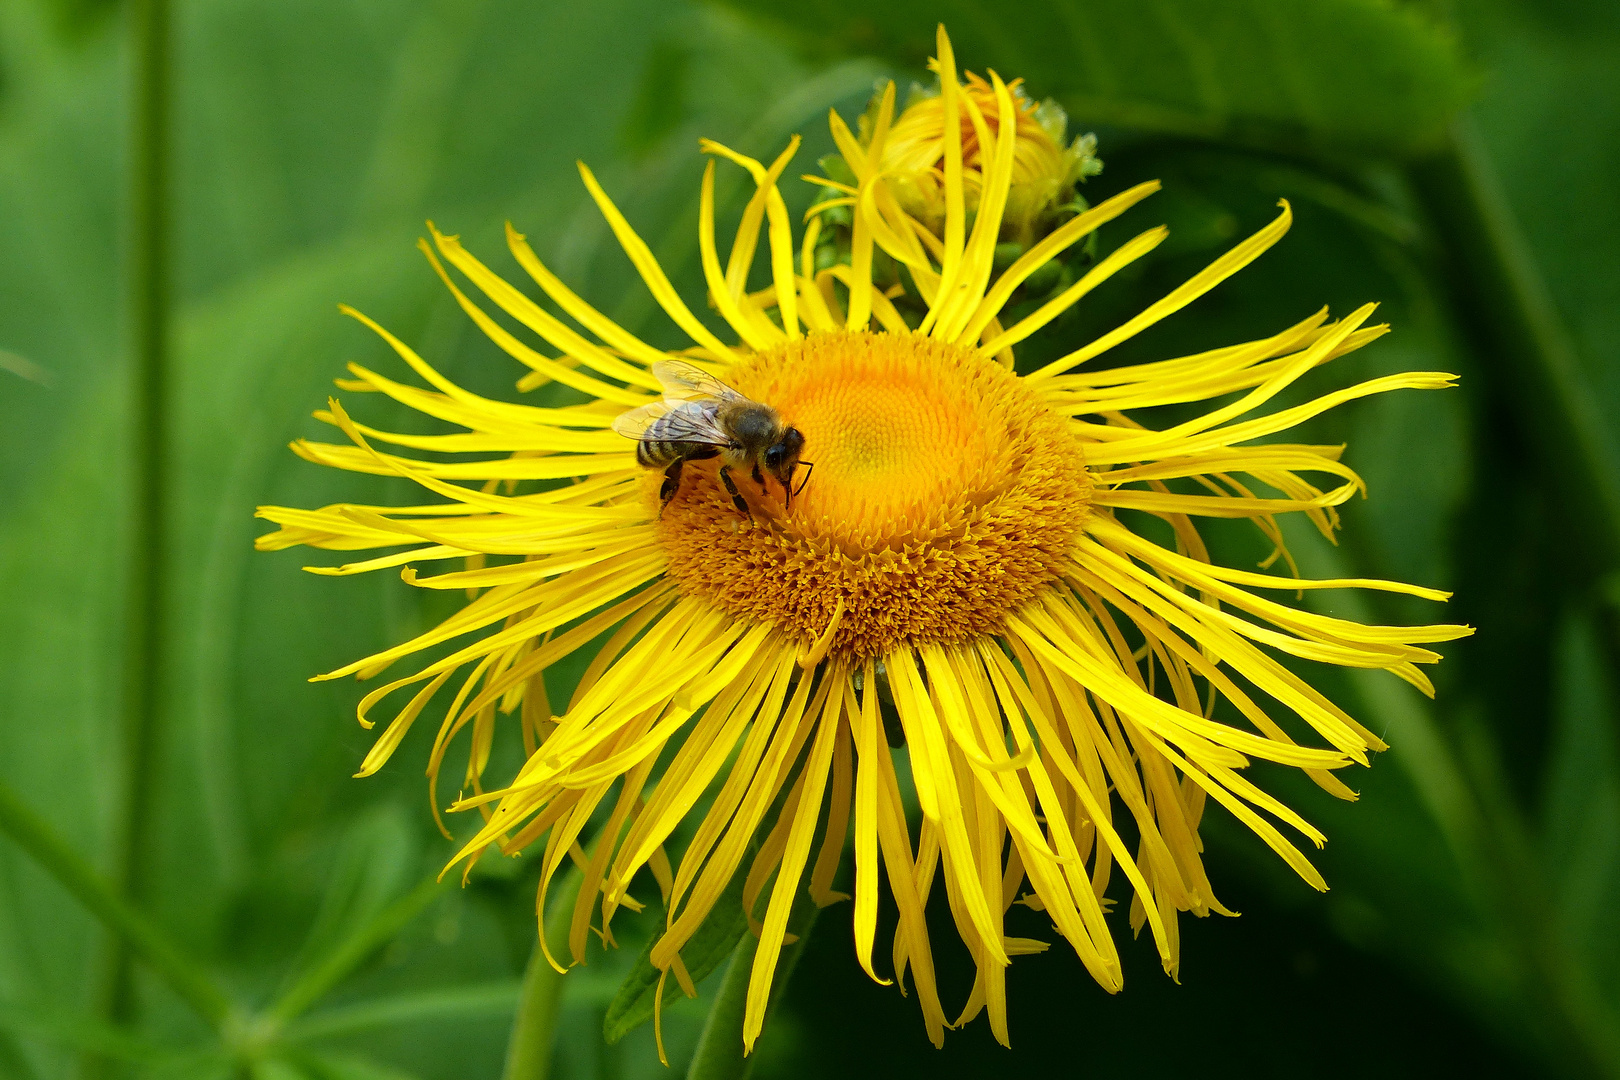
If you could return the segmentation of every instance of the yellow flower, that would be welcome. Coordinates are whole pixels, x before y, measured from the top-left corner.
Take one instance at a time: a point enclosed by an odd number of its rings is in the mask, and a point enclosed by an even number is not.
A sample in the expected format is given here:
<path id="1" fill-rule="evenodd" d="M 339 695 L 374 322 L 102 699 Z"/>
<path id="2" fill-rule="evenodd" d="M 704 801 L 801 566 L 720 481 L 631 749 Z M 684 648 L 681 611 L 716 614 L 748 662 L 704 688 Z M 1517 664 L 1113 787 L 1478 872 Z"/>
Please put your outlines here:
<path id="1" fill-rule="evenodd" d="M 1046 230 L 1042 226 L 1074 200 L 1074 185 L 1101 171 L 1094 135 L 1082 136 L 1065 145 L 1067 118 L 1055 100 L 1037 104 L 1025 96 L 1019 79 L 1005 87 L 1013 95 L 1015 137 L 1011 180 L 1001 218 L 1001 240 L 1028 245 Z M 885 139 L 879 166 L 903 210 L 939 234 L 947 216 L 945 171 L 946 95 L 914 92 L 914 97 L 895 119 Z M 970 215 L 978 211 L 988 161 L 985 154 L 999 137 L 1002 120 L 993 84 L 970 72 L 957 88 L 953 128 L 959 135 L 965 208 Z M 863 117 L 863 142 L 870 143 L 875 130 L 869 119 Z"/>
<path id="2" fill-rule="evenodd" d="M 699 239 L 711 300 L 738 340 L 721 340 L 696 317 L 587 168 L 583 181 L 649 289 L 692 347 L 669 353 L 615 325 L 552 274 L 515 230 L 508 246 L 562 319 L 435 230 L 425 254 L 470 318 L 539 382 L 556 381 L 587 400 L 543 408 L 482 398 L 449 382 L 406 344 L 358 313 L 428 385 L 422 389 L 353 364 L 345 390 L 378 392 L 464 431 L 426 436 L 385 432 L 357 423 L 335 402 L 322 414 L 351 444 L 296 443 L 314 463 L 414 480 L 437 500 L 408 507 L 262 508 L 281 527 L 258 546 L 397 550 L 317 573 L 349 574 L 396 566 L 418 588 L 475 591 L 464 609 L 424 635 L 321 677 L 369 676 L 436 645 L 448 654 L 364 696 L 360 722 L 394 691 L 420 686 L 387 726 L 360 772 L 377 770 L 441 686 L 459 680 L 428 759 L 435 783 L 453 739 L 466 732 L 469 759 L 454 810 L 478 808 L 485 821 L 456 859 L 544 844 L 541 896 L 570 857 L 585 871 L 569 944 L 578 962 L 593 924 L 606 942 L 635 875 L 649 867 L 669 911 L 651 960 L 692 992 L 680 952 L 735 874 L 746 873 L 744 902 L 759 936 L 743 1037 L 757 1038 L 791 907 L 802 887 L 825 906 L 852 825 L 855 953 L 873 979 L 880 871 L 898 908 L 891 977 L 911 976 L 931 1039 L 987 1010 L 995 1037 L 1007 1042 L 1004 975 L 1010 957 L 1048 947 L 1004 928 L 1012 903 L 1042 911 L 1098 984 L 1118 991 L 1123 975 L 1108 912 L 1116 870 L 1132 895 L 1129 924 L 1148 927 L 1167 972 L 1177 971 L 1177 914 L 1224 912 L 1206 874 L 1197 830 L 1207 799 L 1218 801 L 1318 889 L 1326 885 L 1280 825 L 1321 846 L 1319 831 L 1245 777 L 1253 759 L 1298 767 L 1340 798 L 1354 796 L 1332 773 L 1385 745 L 1276 657 L 1386 670 L 1431 693 L 1419 666 L 1440 658 L 1425 645 L 1466 635 L 1464 626 L 1365 626 L 1266 599 L 1264 591 L 1359 587 L 1445 599 L 1432 589 L 1374 580 L 1305 580 L 1213 564 L 1196 519 L 1249 518 L 1287 559 L 1276 517 L 1298 512 L 1331 538 L 1338 505 L 1363 489 L 1335 446 L 1258 442 L 1346 401 L 1394 389 L 1446 387 L 1450 374 L 1414 373 L 1378 378 L 1273 412 L 1264 408 L 1302 375 L 1380 337 L 1368 305 L 1335 322 L 1321 311 L 1264 339 L 1136 366 L 1090 369 L 1085 363 L 1181 308 L 1259 256 L 1288 230 L 1289 210 L 1138 316 L 1034 372 L 1014 374 L 1010 349 L 1164 238 L 1162 227 L 1135 236 L 1023 321 L 1002 328 L 999 310 L 1026 275 L 1157 189 L 1145 182 L 1068 221 L 993 280 L 992 255 L 1016 166 L 1018 100 L 992 72 L 994 128 L 981 134 L 983 181 L 971 230 L 961 118 L 988 110 L 960 92 L 944 30 L 939 34 L 945 218 L 937 236 L 910 216 L 880 179 L 893 131 L 891 85 L 864 146 L 834 113 L 831 127 L 855 180 L 852 265 L 815 270 L 816 218 L 796 248 L 778 183 L 797 142 L 768 166 L 706 141 L 703 150 L 748 169 L 757 184 L 724 264 L 715 241 L 712 159 L 703 175 Z M 636 446 L 610 428 L 618 415 L 659 398 L 655 364 L 678 358 L 712 374 L 800 429 L 814 470 L 797 499 L 738 470 L 744 514 L 721 484 L 717 459 L 694 461 L 662 514 L 659 473 L 637 467 Z M 939 1000 L 924 910 L 939 883 L 979 978 L 954 1019 Z M 910 330 L 868 277 L 875 247 L 906 265 L 929 313 Z M 499 717 L 515 714 L 527 760 L 494 787 L 484 780 Z M 554 715 L 542 678 L 548 666 L 581 649 L 591 659 L 565 706 Z M 441 258 L 552 351 L 519 340 L 453 281 Z M 1142 410 L 1214 399 L 1202 416 L 1157 428 Z M 758 295 L 745 286 L 763 236 L 773 284 Z M 662 846 L 689 816 L 696 830 L 673 868 Z M 922 824 L 909 828 L 899 769 L 909 769 Z M 469 564 L 427 577 L 410 568 L 452 558 Z M 906 753 L 890 752 L 883 718 L 891 716 Z M 579 841 L 588 822 L 606 816 L 587 851 Z M 1137 529 L 1161 525 L 1169 547 Z"/>

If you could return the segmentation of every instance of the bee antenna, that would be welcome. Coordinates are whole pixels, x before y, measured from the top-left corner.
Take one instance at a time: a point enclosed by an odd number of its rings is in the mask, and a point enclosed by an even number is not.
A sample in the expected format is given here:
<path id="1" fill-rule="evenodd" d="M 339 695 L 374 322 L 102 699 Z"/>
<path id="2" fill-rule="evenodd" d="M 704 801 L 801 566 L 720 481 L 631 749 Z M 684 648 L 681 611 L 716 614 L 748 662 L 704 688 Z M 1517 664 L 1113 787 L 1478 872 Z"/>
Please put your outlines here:
<path id="1" fill-rule="evenodd" d="M 806 466 L 807 472 L 793 493 L 796 497 L 803 490 L 809 479 L 814 467 L 815 462 L 801 461 L 800 464 Z"/>

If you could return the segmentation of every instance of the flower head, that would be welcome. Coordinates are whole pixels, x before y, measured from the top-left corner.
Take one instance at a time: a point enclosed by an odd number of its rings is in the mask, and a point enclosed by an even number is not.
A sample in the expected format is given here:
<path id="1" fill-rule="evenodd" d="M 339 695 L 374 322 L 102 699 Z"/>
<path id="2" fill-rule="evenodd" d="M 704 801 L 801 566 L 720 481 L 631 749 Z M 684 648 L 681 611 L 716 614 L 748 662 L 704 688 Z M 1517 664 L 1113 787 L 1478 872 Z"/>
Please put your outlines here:
<path id="1" fill-rule="evenodd" d="M 852 826 L 855 952 L 874 979 L 880 878 L 898 907 L 891 977 L 911 976 L 931 1038 L 985 1010 L 998 1039 L 1008 1040 L 1003 975 L 1010 958 L 1048 943 L 1007 933 L 1006 915 L 1018 902 L 1039 911 L 1105 989 L 1123 985 L 1109 897 L 1130 892 L 1129 925 L 1148 928 L 1168 972 L 1177 970 L 1177 914 L 1224 912 L 1205 870 L 1198 830 L 1207 799 L 1221 803 L 1315 887 L 1326 886 L 1283 827 L 1320 846 L 1323 835 L 1245 776 L 1253 759 L 1298 767 L 1335 795 L 1354 797 L 1333 773 L 1385 745 L 1276 656 L 1387 670 L 1428 692 L 1429 644 L 1468 634 L 1461 626 L 1367 626 L 1281 604 L 1266 593 L 1353 586 L 1444 599 L 1436 590 L 1376 580 L 1310 580 L 1214 564 L 1196 523 L 1209 517 L 1250 519 L 1286 559 L 1278 516 L 1299 513 L 1331 538 L 1338 505 L 1363 490 L 1335 446 L 1261 442 L 1345 401 L 1390 390 L 1448 386 L 1449 374 L 1380 377 L 1289 408 L 1267 409 L 1300 376 L 1380 337 L 1367 306 L 1336 322 L 1320 311 L 1266 338 L 1156 362 L 1094 371 L 1087 362 L 1188 304 L 1260 255 L 1288 230 L 1289 210 L 1125 324 L 1028 374 L 1015 374 L 1013 348 L 1165 238 L 1153 228 L 1122 244 L 1071 285 L 1009 327 L 999 317 L 1027 276 L 1158 189 L 1144 182 L 1062 223 L 997 276 L 993 256 L 1018 175 L 1026 106 L 995 73 L 963 92 L 942 30 L 938 230 L 910 210 L 887 167 L 907 129 L 888 88 L 863 142 L 834 113 L 831 127 L 852 178 L 850 263 L 816 268 L 817 217 L 797 241 L 778 184 L 797 143 L 768 165 L 709 142 L 703 150 L 745 168 L 756 182 L 724 264 L 716 244 L 712 159 L 702 179 L 699 241 L 711 301 L 737 340 L 721 339 L 696 317 L 587 168 L 584 183 L 662 309 L 692 344 L 676 353 L 654 347 L 609 320 L 550 272 L 520 234 L 508 229 L 509 249 L 561 318 L 435 230 L 425 254 L 470 319 L 530 371 L 521 386 L 553 381 L 584 395 L 585 403 L 541 407 L 482 398 L 451 383 L 406 344 L 360 315 L 427 385 L 424 389 L 353 364 L 346 390 L 379 392 L 463 431 L 399 435 L 358 424 L 335 400 L 323 414 L 349 444 L 297 443 L 294 450 L 318 464 L 415 480 L 433 499 L 422 506 L 260 510 L 281 527 L 258 546 L 396 550 L 320 572 L 343 575 L 396 566 L 418 588 L 473 591 L 464 609 L 422 636 L 323 676 L 372 675 L 436 645 L 447 654 L 365 695 L 362 724 L 384 698 L 412 687 L 361 769 L 377 770 L 439 690 L 456 681 L 428 762 L 436 784 L 453 743 L 465 735 L 468 761 L 453 810 L 477 809 L 485 820 L 456 858 L 544 845 L 541 894 L 570 856 L 585 868 L 569 946 L 578 962 L 593 926 L 605 941 L 639 871 L 650 869 L 669 911 L 650 958 L 691 991 L 681 951 L 736 874 L 758 937 L 744 1039 L 757 1038 L 792 904 L 802 890 L 825 906 Z M 767 476 L 756 482 L 737 446 L 691 444 L 672 488 L 612 426 L 621 414 L 659 400 L 672 359 L 691 365 L 800 430 L 813 471 L 795 499 Z M 938 997 L 924 908 L 939 884 L 979 978 L 954 1018 Z M 876 250 L 903 266 L 927 316 L 913 329 L 870 279 Z M 493 787 L 484 775 L 501 717 L 513 717 L 527 760 Z M 554 711 L 542 675 L 579 649 L 591 659 L 566 704 Z M 1152 409 L 1218 399 L 1199 416 L 1155 427 Z M 746 289 L 763 238 L 772 283 L 760 293 Z M 662 849 L 688 817 L 697 825 L 675 866 Z M 922 821 L 909 827 L 899 770 L 909 769 Z M 545 344 L 522 340 L 485 311 L 491 303 Z M 417 574 L 448 559 L 467 568 Z"/>

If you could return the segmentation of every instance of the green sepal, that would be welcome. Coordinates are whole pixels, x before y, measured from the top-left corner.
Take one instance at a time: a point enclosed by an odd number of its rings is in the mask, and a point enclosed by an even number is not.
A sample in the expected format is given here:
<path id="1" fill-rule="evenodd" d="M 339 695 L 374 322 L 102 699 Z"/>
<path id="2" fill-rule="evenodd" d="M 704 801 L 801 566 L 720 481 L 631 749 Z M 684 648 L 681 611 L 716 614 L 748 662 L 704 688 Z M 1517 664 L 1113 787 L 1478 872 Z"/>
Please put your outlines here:
<path id="1" fill-rule="evenodd" d="M 826 177 L 836 182 L 850 186 L 855 186 L 856 178 L 841 154 L 833 153 L 819 158 L 817 163 Z"/>

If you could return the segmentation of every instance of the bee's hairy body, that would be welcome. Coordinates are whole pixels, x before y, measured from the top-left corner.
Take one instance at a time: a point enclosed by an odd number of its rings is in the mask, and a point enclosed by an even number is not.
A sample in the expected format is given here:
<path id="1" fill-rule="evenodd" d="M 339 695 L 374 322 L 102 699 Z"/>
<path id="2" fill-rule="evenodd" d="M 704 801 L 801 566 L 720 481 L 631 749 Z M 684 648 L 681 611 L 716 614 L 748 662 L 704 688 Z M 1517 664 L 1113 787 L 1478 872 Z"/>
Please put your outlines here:
<path id="1" fill-rule="evenodd" d="M 730 439 L 730 444 L 724 447 L 666 437 L 674 424 L 667 418 L 653 421 L 637 446 L 637 461 L 645 467 L 665 467 L 676 461 L 715 456 L 709 451 L 717 451 L 725 456 L 727 465 L 736 468 L 759 464 L 771 446 L 782 440 L 787 429 L 774 409 L 757 401 L 718 402 L 713 421 Z"/>
<path id="2" fill-rule="evenodd" d="M 614 431 L 637 440 L 637 460 L 643 467 L 663 469 L 665 478 L 659 495 L 665 507 L 678 492 L 683 464 L 688 461 L 723 458 L 717 474 L 740 513 L 753 516 L 729 471 L 746 468 L 753 481 L 763 488 L 767 472 L 783 486 L 785 501 L 792 502 L 792 474 L 799 464 L 804 437 L 798 429 L 785 423 L 774 407 L 746 398 L 702 370 L 681 361 L 669 360 L 653 364 L 653 373 L 665 387 L 666 399 L 633 409 L 614 420 Z"/>

